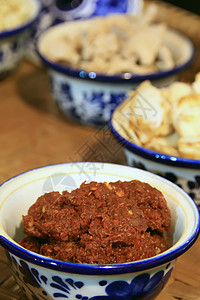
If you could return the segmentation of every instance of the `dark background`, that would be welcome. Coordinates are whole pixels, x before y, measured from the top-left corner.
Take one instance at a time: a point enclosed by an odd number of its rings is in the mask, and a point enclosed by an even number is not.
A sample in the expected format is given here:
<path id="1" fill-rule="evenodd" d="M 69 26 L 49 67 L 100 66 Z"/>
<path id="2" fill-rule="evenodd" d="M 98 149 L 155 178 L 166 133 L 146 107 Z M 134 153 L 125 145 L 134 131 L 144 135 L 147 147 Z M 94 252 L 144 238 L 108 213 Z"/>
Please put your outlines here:
<path id="1" fill-rule="evenodd" d="M 195 13 L 199 15 L 200 15 L 200 0 L 159 0 L 162 1 L 167 2 L 172 4 L 183 8 L 187 10 Z M 82 2 L 82 0 L 53 0 L 55 1 L 57 6 L 61 9 L 68 9 L 73 7 L 74 8 Z M 113 3 L 118 3 L 118 1 L 114 0 L 107 0 L 108 3 L 112 3 L 113 6 Z"/>
<path id="2" fill-rule="evenodd" d="M 200 0 L 161 0 L 159 1 L 167 2 L 172 4 L 183 8 L 187 10 L 195 13 L 199 15 L 200 15 Z"/>

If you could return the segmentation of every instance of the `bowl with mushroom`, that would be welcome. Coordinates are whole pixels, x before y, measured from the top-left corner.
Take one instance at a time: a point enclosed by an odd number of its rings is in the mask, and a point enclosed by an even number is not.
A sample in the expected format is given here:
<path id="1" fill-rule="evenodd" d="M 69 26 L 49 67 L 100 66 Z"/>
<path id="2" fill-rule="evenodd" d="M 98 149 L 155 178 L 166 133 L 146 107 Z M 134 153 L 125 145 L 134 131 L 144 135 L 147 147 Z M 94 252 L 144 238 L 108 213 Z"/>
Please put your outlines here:
<path id="1" fill-rule="evenodd" d="M 40 36 L 37 42 L 37 51 L 40 58 L 46 67 L 49 74 L 53 96 L 61 111 L 71 119 L 76 121 L 82 124 L 98 126 L 108 122 L 110 116 L 116 105 L 125 99 L 127 92 L 131 89 L 135 89 L 139 83 L 146 79 L 152 80 L 155 85 L 166 85 L 173 81 L 183 69 L 189 66 L 194 57 L 195 49 L 193 44 L 188 37 L 162 23 L 155 23 L 155 10 L 150 8 L 140 15 L 120 14 L 110 14 L 106 16 L 96 17 L 85 20 L 74 21 L 57 25 L 45 30 Z"/>

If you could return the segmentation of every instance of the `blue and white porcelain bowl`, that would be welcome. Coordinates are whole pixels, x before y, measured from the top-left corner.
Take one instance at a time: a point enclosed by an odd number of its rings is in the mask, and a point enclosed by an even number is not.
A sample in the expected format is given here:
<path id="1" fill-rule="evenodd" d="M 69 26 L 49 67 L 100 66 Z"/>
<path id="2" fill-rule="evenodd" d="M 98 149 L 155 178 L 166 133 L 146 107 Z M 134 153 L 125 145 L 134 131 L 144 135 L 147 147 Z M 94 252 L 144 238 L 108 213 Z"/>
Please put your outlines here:
<path id="1" fill-rule="evenodd" d="M 23 57 L 25 53 L 27 44 L 31 33 L 30 29 L 38 17 L 40 12 L 41 5 L 39 0 L 26 0 L 30 6 L 30 10 L 31 14 L 26 21 L 17 26 L 10 28 L 6 30 L 0 31 L 0 78 L 2 78 L 14 71 L 19 64 Z"/>
<path id="2" fill-rule="evenodd" d="M 167 155 L 163 153 L 156 152 L 140 146 L 130 141 L 123 133 L 119 126 L 115 116 L 115 112 L 121 107 L 119 105 L 114 112 L 110 120 L 110 128 L 112 133 L 123 149 L 126 159 L 128 165 L 134 167 L 149 171 L 165 178 L 176 184 L 180 187 L 183 188 L 196 203 L 200 210 L 200 160 L 190 159 L 174 156 Z"/>
<path id="3" fill-rule="evenodd" d="M 115 75 L 109 75 L 100 73 L 90 72 L 80 69 L 74 69 L 64 64 L 55 62 L 46 55 L 45 49 L 48 49 L 49 42 L 53 42 L 55 37 L 66 30 L 73 30 L 83 21 L 74 21 L 72 22 L 65 22 L 52 27 L 44 31 L 40 36 L 37 42 L 37 49 L 39 56 L 49 71 L 53 96 L 59 107 L 64 114 L 72 119 L 85 125 L 91 125 L 98 126 L 108 122 L 111 115 L 116 106 L 124 100 L 127 96 L 128 91 L 137 87 L 139 83 L 146 79 L 151 80 L 154 85 L 159 86 L 168 85 L 177 78 L 178 73 L 190 65 L 193 60 L 195 51 L 193 43 L 184 35 L 174 30 L 169 29 L 165 37 L 165 42 L 171 51 L 175 62 L 175 67 L 167 71 L 161 71 L 149 74 L 141 75 L 126 73 Z"/>
<path id="4" fill-rule="evenodd" d="M 0 188 L 0 243 L 5 249 L 13 272 L 18 283 L 28 299 L 76 299 L 89 300 L 106 299 L 110 300 L 153 299 L 165 285 L 174 267 L 176 259 L 191 247 L 199 234 L 199 215 L 197 207 L 191 198 L 181 189 L 176 185 L 154 174 L 139 169 L 126 166 L 103 163 L 83 162 L 81 163 L 67 163 L 43 167 L 26 172 L 15 177 L 2 184 Z M 26 250 L 17 243 L 22 237 L 22 215 L 27 213 L 28 208 L 33 204 L 38 197 L 46 192 L 55 191 L 71 190 L 77 188 L 83 181 L 112 182 L 119 180 L 127 181 L 135 179 L 148 183 L 162 191 L 166 199 L 172 215 L 172 225 L 169 235 L 172 240 L 172 246 L 166 251 L 156 256 L 142 260 L 123 264 L 101 265 L 70 263 L 52 259 Z"/>

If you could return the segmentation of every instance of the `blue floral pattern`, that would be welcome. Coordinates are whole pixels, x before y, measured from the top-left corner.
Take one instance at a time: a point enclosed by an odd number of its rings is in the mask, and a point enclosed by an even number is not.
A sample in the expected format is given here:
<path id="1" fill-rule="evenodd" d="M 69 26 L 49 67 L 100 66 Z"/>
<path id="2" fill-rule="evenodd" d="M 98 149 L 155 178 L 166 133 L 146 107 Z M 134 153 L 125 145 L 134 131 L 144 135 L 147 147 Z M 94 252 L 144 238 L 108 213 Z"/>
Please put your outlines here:
<path id="1" fill-rule="evenodd" d="M 173 268 L 170 263 L 166 265 L 165 270 L 161 270 L 151 276 L 149 273 L 145 272 L 138 275 L 133 278 L 130 283 L 124 280 L 119 280 L 111 282 L 106 280 L 102 280 L 97 283 L 101 290 L 101 295 L 96 295 L 92 296 L 86 295 L 86 289 L 83 288 L 87 285 L 87 277 L 84 282 L 82 281 L 77 281 L 69 277 L 64 278 L 59 276 L 53 275 L 49 278 L 42 274 L 37 270 L 37 266 L 31 268 L 25 261 L 21 259 L 18 262 L 13 255 L 8 255 L 14 274 L 24 293 L 29 293 L 29 299 L 31 294 L 33 300 L 40 299 L 38 300 L 51 299 L 63 299 L 98 300 L 121 300 L 152 299 L 159 293 L 166 283 L 170 275 Z M 49 289 L 53 291 L 51 296 Z"/>
<path id="2" fill-rule="evenodd" d="M 3 50 L 0 50 L 0 63 L 3 62 L 4 53 Z"/>
<path id="3" fill-rule="evenodd" d="M 26 295 L 27 294 L 31 295 L 33 300 L 46 300 L 50 299 L 47 293 L 42 287 L 42 281 L 46 286 L 47 282 L 47 278 L 43 275 L 40 276 L 36 268 L 30 269 L 28 265 L 25 261 L 21 260 L 19 265 L 17 261 L 14 257 L 15 256 L 8 255 L 8 258 L 10 262 L 11 268 L 15 277 L 21 288 L 23 293 Z M 37 291 L 37 293 L 33 293 L 32 290 Z"/>
<path id="4" fill-rule="evenodd" d="M 50 79 L 51 84 L 53 93 L 57 101 L 58 105 L 65 115 L 70 117 L 81 123 L 93 125 L 98 126 L 104 124 L 108 122 L 112 113 L 116 106 L 120 104 L 127 96 L 125 92 L 105 92 L 105 93 L 101 90 L 96 91 L 91 89 L 91 91 L 86 89 L 78 95 L 73 95 L 72 89 L 70 83 L 66 80 L 58 80 L 52 75 Z"/>
<path id="5" fill-rule="evenodd" d="M 16 66 L 18 65 L 22 58 L 25 50 L 25 43 L 27 36 L 27 31 L 24 31 L 20 36 L 16 35 L 15 35 L 11 38 L 6 40 L 5 38 L 4 42 L 0 45 L 0 63 L 1 77 L 3 77 L 15 69 Z"/>
<path id="6" fill-rule="evenodd" d="M 62 297 L 70 298 L 69 297 L 71 289 L 76 289 L 74 290 L 81 289 L 84 285 L 84 283 L 79 281 L 75 281 L 70 278 L 66 278 L 65 281 L 63 280 L 58 276 L 53 276 L 52 278 L 53 282 L 49 285 L 52 287 L 59 290 L 59 292 L 56 292 L 52 295 L 57 298 Z"/>
<path id="7" fill-rule="evenodd" d="M 125 300 L 154 299 L 156 295 L 160 292 L 169 278 L 170 274 L 171 274 L 172 268 L 165 274 L 165 276 L 163 270 L 156 273 L 151 277 L 148 273 L 144 273 L 135 277 L 131 282 L 130 285 L 128 282 L 124 281 L 115 281 L 106 286 L 105 290 L 107 294 L 107 296 L 98 296 L 90 298 L 90 300 L 101 300 L 105 299 L 110 300 Z"/>

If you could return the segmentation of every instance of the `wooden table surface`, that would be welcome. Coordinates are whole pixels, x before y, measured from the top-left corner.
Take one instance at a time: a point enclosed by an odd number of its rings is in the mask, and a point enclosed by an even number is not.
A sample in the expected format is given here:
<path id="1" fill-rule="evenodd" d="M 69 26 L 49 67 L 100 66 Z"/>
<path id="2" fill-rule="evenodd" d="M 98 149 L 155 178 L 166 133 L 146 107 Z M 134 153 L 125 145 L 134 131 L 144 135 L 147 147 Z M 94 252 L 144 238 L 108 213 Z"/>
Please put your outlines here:
<path id="1" fill-rule="evenodd" d="M 101 131 L 93 128 L 87 128 L 69 121 L 59 112 L 57 107 L 52 98 L 47 75 L 44 69 L 35 66 L 28 62 L 24 61 L 15 73 L 0 82 L 0 183 L 17 174 L 33 168 L 50 164 L 74 161 L 100 161 L 125 164 L 125 161 L 122 150 L 113 142 L 112 137 L 108 135 L 105 144 L 100 143 L 101 135 Z M 200 299 L 200 237 L 189 251 L 182 255 L 178 260 L 175 268 L 167 286 L 156 299 L 158 300 L 173 300 L 177 299 L 194 300 Z M 159 7 L 160 11 L 159 15 L 160 19 L 166 20 L 170 25 L 184 32 L 190 36 L 197 48 L 197 55 L 195 61 L 190 68 L 181 74 L 181 79 L 185 81 L 192 81 L 196 72 L 200 70 L 200 39 L 199 35 L 200 21 L 199 17 L 180 9 L 174 7 L 168 4 L 164 4 L 154 1 Z M 23 299 L 20 290 L 11 274 L 7 265 L 7 261 L 2 248 L 0 246 L 0 300 Z M 146 1 L 147 5 L 153 1 Z"/>

